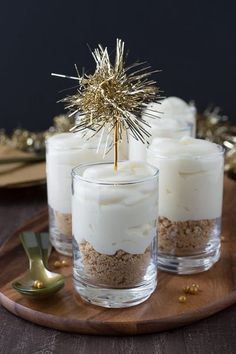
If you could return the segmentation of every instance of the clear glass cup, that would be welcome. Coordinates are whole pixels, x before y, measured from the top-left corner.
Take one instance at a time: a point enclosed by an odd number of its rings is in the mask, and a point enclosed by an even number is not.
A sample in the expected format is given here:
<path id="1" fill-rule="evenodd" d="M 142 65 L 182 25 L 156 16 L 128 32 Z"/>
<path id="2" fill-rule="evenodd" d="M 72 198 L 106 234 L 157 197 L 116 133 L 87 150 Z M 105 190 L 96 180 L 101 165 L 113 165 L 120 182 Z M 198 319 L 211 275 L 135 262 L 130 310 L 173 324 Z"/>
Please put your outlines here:
<path id="1" fill-rule="evenodd" d="M 140 179 L 135 178 L 127 182 L 123 181 L 102 182 L 98 180 L 91 180 L 83 177 L 83 173 L 88 167 L 102 164 L 97 164 L 80 166 L 72 170 L 73 181 L 72 191 L 73 256 L 74 260 L 73 269 L 74 286 L 77 293 L 86 301 L 103 307 L 118 308 L 133 306 L 145 301 L 155 290 L 157 283 L 157 247 L 156 226 L 158 210 L 158 171 L 155 167 L 149 166 L 151 172 L 150 176 Z M 104 167 L 109 164 L 103 163 Z M 121 162 L 120 165 L 126 162 Z"/>
<path id="2" fill-rule="evenodd" d="M 101 161 L 103 158 L 103 149 L 97 150 L 97 141 L 93 139 L 87 141 L 82 138 L 81 134 L 73 133 L 61 133 L 49 138 L 46 142 L 46 160 L 47 182 L 48 205 L 49 213 L 49 226 L 50 240 L 55 249 L 60 253 L 68 256 L 72 256 L 72 227 L 71 204 L 71 182 L 72 184 L 71 172 L 74 167 L 84 163 Z M 111 160 L 113 153 L 111 152 L 105 156 L 104 160 Z"/>
<path id="3" fill-rule="evenodd" d="M 214 144 L 216 148 L 216 152 L 214 153 L 202 150 L 199 155 L 188 153 L 175 153 L 171 156 L 160 154 L 157 147 L 150 146 L 148 150 L 148 162 L 155 166 L 159 169 L 159 207 L 158 230 L 158 267 L 163 270 L 180 274 L 188 274 L 201 272 L 209 269 L 218 261 L 220 254 L 221 217 L 222 209 L 224 164 L 224 152 L 221 146 Z M 166 144 L 170 144 L 167 139 Z"/>

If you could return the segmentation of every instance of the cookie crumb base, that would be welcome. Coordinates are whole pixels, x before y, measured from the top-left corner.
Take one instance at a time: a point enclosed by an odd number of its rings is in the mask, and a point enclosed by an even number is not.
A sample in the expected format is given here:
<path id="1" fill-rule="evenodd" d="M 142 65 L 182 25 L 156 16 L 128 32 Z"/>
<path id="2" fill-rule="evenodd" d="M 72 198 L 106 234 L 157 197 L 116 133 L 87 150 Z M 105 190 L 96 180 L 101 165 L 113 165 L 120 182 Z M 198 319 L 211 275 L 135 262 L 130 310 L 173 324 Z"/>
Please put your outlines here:
<path id="1" fill-rule="evenodd" d="M 158 222 L 158 247 L 159 253 L 161 253 L 178 256 L 186 256 L 195 254 L 200 252 L 204 252 L 209 243 L 214 236 L 214 231 L 217 225 L 217 220 L 215 219 L 198 220 L 178 221 L 172 221 L 165 217 L 159 217 Z"/>
<path id="2" fill-rule="evenodd" d="M 95 284 L 103 285 L 116 288 L 127 288 L 136 286 L 142 282 L 146 273 L 151 260 L 151 247 L 148 247 L 143 254 L 131 254 L 121 250 L 117 251 L 114 255 L 110 255 L 102 254 L 96 251 L 88 241 L 79 244 L 79 248 L 81 256 L 81 260 L 84 268 L 84 272 L 89 279 Z"/>
<path id="3" fill-rule="evenodd" d="M 174 222 L 164 217 L 160 217 L 158 223 L 158 267 L 162 270 L 179 274 L 191 274 L 203 272 L 211 268 L 220 258 L 220 228 L 221 218 L 192 221 Z"/>

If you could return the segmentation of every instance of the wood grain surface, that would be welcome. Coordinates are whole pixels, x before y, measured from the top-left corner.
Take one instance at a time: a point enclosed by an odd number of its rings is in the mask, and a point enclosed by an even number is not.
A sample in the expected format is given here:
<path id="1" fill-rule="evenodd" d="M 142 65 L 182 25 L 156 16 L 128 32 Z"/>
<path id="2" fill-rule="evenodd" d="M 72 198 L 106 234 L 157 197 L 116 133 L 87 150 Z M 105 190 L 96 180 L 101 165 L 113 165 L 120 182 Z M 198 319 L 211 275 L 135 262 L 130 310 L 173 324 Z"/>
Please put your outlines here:
<path id="1" fill-rule="evenodd" d="M 63 268 L 67 279 L 65 288 L 59 293 L 46 301 L 34 301 L 23 297 L 12 289 L 10 284 L 13 279 L 23 273 L 27 267 L 27 260 L 18 239 L 18 231 L 1 247 L 0 269 L 8 263 L 8 272 L 4 272 L 0 280 L 1 294 L 1 302 L 8 310 L 19 316 L 35 323 L 65 331 L 94 334 L 112 335 L 137 334 L 155 332 L 169 329 L 187 324 L 209 316 L 236 302 L 236 241 L 234 235 L 236 223 L 235 217 L 236 201 L 236 183 L 226 179 L 225 184 L 224 214 L 223 221 L 223 233 L 225 240 L 222 245 L 222 256 L 220 261 L 208 272 L 192 276 L 176 276 L 165 273 L 159 271 L 159 281 L 158 288 L 151 298 L 143 304 L 132 308 L 119 310 L 115 309 L 104 309 L 87 304 L 74 296 L 69 268 Z M 202 290 L 198 295 L 189 296 L 186 304 L 179 304 L 178 297 L 184 284 L 198 282 Z M 32 229 L 36 231 L 45 230 L 47 226 L 47 212 L 44 211 L 22 229 Z M 51 258 L 51 270 L 53 263 L 59 256 L 55 251 Z"/>
<path id="2" fill-rule="evenodd" d="M 4 307 L 0 306 L 0 354 L 12 353 L 23 354 L 108 354 L 204 354 L 208 353 L 219 354 L 225 353 L 230 354 L 235 354 L 236 342 L 235 330 L 236 326 L 236 305 L 232 305 L 231 307 L 216 314 L 187 326 L 163 332 L 138 336 L 95 336 L 66 333 L 36 325 L 20 318 L 7 311 Z M 43 187 L 35 187 L 22 190 L 0 190 L 0 245 L 7 240 L 16 228 L 27 220 L 33 217 L 41 209 L 46 206 L 46 189 Z M 5 270 L 6 264 L 4 268 L 0 269 L 0 279 Z M 232 194 L 231 198 L 236 197 Z"/>

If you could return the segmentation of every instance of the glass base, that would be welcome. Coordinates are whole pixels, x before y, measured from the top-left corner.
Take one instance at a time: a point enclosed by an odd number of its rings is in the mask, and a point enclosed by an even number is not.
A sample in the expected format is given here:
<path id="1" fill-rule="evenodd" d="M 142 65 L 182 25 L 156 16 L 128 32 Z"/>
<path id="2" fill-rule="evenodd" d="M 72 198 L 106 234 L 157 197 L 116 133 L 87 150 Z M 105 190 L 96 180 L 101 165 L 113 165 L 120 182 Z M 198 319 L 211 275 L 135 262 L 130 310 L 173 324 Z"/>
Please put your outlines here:
<path id="1" fill-rule="evenodd" d="M 203 272 L 209 269 L 219 260 L 221 252 L 220 245 L 215 249 L 205 253 L 190 256 L 178 257 L 173 255 L 169 255 L 159 254 L 158 257 L 158 265 L 159 269 L 165 271 L 175 273 L 182 275 L 192 274 L 197 273 Z"/>
<path id="2" fill-rule="evenodd" d="M 72 257 L 72 251 L 71 247 L 69 247 L 67 243 L 62 242 L 57 238 L 52 237 L 50 233 L 50 241 L 52 245 L 58 253 L 59 253 L 66 256 Z"/>
<path id="3" fill-rule="evenodd" d="M 54 211 L 50 206 L 49 209 L 49 227 L 50 241 L 52 245 L 56 250 L 58 252 L 66 256 L 72 256 L 72 237 L 65 235 L 61 232 L 56 224 L 55 219 Z"/>
<path id="4" fill-rule="evenodd" d="M 74 271 L 73 277 L 74 279 L 74 287 L 76 291 L 80 296 L 84 300 L 89 303 L 99 306 L 109 308 L 124 308 L 134 306 L 139 304 L 143 302 L 149 298 L 156 288 L 157 283 L 156 272 L 151 279 L 150 277 L 148 282 L 144 282 L 146 283 L 134 288 L 117 289 L 92 286 L 92 285 L 87 283 L 79 277 L 79 275 Z"/>

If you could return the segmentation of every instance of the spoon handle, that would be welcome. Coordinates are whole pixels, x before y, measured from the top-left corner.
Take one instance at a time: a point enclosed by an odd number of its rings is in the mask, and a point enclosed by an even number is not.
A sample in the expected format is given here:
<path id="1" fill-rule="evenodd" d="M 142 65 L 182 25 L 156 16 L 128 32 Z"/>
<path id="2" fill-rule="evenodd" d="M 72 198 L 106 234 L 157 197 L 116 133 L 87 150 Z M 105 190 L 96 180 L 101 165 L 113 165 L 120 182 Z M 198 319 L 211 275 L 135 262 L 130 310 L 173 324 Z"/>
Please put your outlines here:
<path id="1" fill-rule="evenodd" d="M 42 251 L 40 245 L 40 239 L 39 234 L 35 233 L 31 231 L 25 231 L 27 232 L 23 232 L 20 234 L 20 238 L 26 253 L 30 261 L 30 262 L 38 260 L 42 260 Z"/>
<path id="2" fill-rule="evenodd" d="M 47 268 L 48 263 L 48 259 L 50 255 L 52 248 L 49 238 L 49 233 L 47 232 L 42 232 L 37 235 L 39 235 L 38 238 L 42 252 L 42 256 L 44 264 Z"/>
<path id="3" fill-rule="evenodd" d="M 29 259 L 42 259 L 44 264 L 47 265 L 48 259 L 51 252 L 51 247 L 52 249 L 49 239 L 49 235 L 47 232 L 37 233 L 30 231 L 26 231 L 20 234 L 20 238 L 26 253 L 27 253 Z"/>

